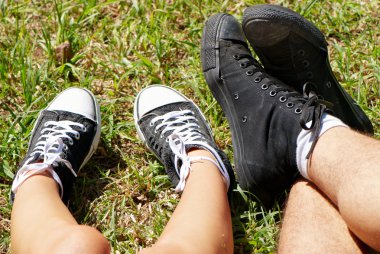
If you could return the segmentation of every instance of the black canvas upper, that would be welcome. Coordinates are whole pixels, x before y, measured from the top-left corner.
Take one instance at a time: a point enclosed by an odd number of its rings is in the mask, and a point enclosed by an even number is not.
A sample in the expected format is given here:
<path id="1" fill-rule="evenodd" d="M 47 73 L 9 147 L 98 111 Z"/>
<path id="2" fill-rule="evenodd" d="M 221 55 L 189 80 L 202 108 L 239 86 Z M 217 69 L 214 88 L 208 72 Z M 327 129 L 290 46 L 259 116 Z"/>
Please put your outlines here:
<path id="1" fill-rule="evenodd" d="M 201 141 L 211 146 L 220 155 L 229 174 L 231 183 L 233 182 L 234 178 L 232 169 L 229 161 L 225 153 L 218 148 L 213 140 L 212 135 L 207 124 L 202 116 L 202 114 L 194 104 L 190 102 L 181 102 L 173 103 L 161 106 L 146 113 L 138 121 L 139 127 L 145 138 L 146 144 L 149 148 L 164 165 L 169 178 L 174 186 L 177 186 L 179 181 L 179 177 L 175 169 L 174 160 L 174 154 L 170 147 L 167 139 L 174 131 L 169 131 L 163 134 L 162 132 L 165 126 L 158 129 L 155 127 L 163 121 L 158 121 L 152 124 L 152 119 L 158 116 L 161 116 L 174 111 L 180 111 L 189 110 L 193 113 L 191 115 L 197 120 L 190 120 L 188 123 L 196 123 L 200 127 L 194 131 L 194 134 L 200 134 L 200 138 L 196 141 Z M 186 149 L 187 151 L 193 148 L 205 148 L 200 145 L 186 144 Z M 178 123 L 179 127 L 187 123 Z M 232 183 L 230 187 L 231 190 Z"/>
<path id="2" fill-rule="evenodd" d="M 253 59 L 242 34 L 232 38 L 224 39 L 223 31 L 229 30 L 223 26 L 237 27 L 238 22 L 231 16 L 226 14 L 218 14 L 211 17 L 206 24 L 202 41 L 202 64 L 207 62 L 204 57 L 204 48 L 210 49 L 210 44 L 215 45 L 215 67 L 210 69 L 208 65 L 203 65 L 205 78 L 214 96 L 221 106 L 227 117 L 232 132 L 235 166 L 239 183 L 243 189 L 250 190 L 265 204 L 271 204 L 275 196 L 280 193 L 292 183 L 299 175 L 296 163 L 296 147 L 297 138 L 302 128 L 307 129 L 305 123 L 312 121 L 311 131 L 318 138 L 322 114 L 327 110 L 325 105 L 320 103 L 319 98 L 315 95 L 312 86 L 305 86 L 305 94 L 300 94 L 291 87 L 265 73 L 264 69 Z M 215 34 L 215 37 L 205 36 L 207 34 Z"/>
<path id="3" fill-rule="evenodd" d="M 44 138 L 40 139 L 41 131 L 45 128 L 50 127 L 43 125 L 49 121 L 71 121 L 77 123 L 83 124 L 86 130 L 84 130 L 78 126 L 72 126 L 73 129 L 79 132 L 79 139 L 76 139 L 73 134 L 68 134 L 72 138 L 73 144 L 71 144 L 67 138 L 61 139 L 68 149 L 64 149 L 60 157 L 70 162 L 74 171 L 77 173 L 89 152 L 95 136 L 96 131 L 98 127 L 94 121 L 81 115 L 70 112 L 56 110 L 58 111 L 42 110 L 35 124 L 35 127 L 31 137 L 28 149 L 24 159 L 20 164 L 20 168 L 29 159 L 31 158 L 31 154 L 37 143 L 37 142 L 46 140 Z M 73 184 L 76 178 L 63 162 L 59 162 L 52 165 L 54 170 L 58 175 L 63 185 L 63 196 L 62 200 L 66 203 L 68 202 L 72 189 Z M 33 155 L 33 158 L 30 163 L 38 162 L 43 160 L 43 153 L 38 153 Z M 10 193 L 12 202 L 14 198 L 14 193 Z"/>

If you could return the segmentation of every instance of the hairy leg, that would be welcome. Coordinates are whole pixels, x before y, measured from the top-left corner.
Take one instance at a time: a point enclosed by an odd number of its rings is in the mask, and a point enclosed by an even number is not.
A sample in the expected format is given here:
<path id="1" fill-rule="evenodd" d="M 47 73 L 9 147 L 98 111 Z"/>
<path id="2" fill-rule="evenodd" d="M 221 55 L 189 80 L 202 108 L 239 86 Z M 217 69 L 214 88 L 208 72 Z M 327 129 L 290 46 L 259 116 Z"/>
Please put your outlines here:
<path id="1" fill-rule="evenodd" d="M 158 253 L 216 253 L 220 254 L 233 252 L 233 242 L 231 218 L 228 200 L 226 193 L 226 185 L 222 176 L 214 164 L 206 160 L 201 160 L 203 161 L 192 164 L 192 170 L 186 182 L 186 186 L 179 203 L 157 243 L 151 248 L 143 250 L 141 254 Z M 207 156 L 214 159 L 210 152 L 203 150 L 194 150 L 189 152 L 189 156 Z"/>
<path id="2" fill-rule="evenodd" d="M 24 182 L 19 188 L 14 203 L 12 212 L 11 227 L 12 253 L 92 253 L 110 253 L 110 248 L 108 242 L 97 230 L 88 226 L 78 225 L 77 223 L 67 208 L 60 199 L 58 188 L 56 183 L 48 174 L 43 175 L 34 175 Z"/>
<path id="3" fill-rule="evenodd" d="M 364 242 L 376 250 L 380 251 L 380 160 L 380 143 L 379 141 L 355 132 L 347 128 L 336 127 L 331 129 L 325 133 L 319 138 L 311 159 L 309 167 L 309 174 L 310 178 L 331 200 L 337 207 L 342 217 L 348 226 L 350 230 Z"/>
<path id="4" fill-rule="evenodd" d="M 284 217 L 279 242 L 278 253 L 290 254 L 295 253 L 306 253 L 310 254 L 329 253 L 347 253 L 358 254 L 363 253 L 361 243 L 350 231 L 334 205 L 317 189 L 315 185 L 305 180 L 301 180 L 294 185 L 290 192 Z"/>

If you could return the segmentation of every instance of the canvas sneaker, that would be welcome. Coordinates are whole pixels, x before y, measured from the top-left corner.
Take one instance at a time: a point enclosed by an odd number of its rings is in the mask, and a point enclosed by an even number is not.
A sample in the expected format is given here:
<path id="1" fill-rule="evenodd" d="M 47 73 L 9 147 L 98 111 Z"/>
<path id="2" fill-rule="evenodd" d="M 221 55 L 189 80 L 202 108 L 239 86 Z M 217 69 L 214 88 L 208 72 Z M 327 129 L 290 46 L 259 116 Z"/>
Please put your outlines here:
<path id="1" fill-rule="evenodd" d="M 227 118 L 232 134 L 235 168 L 240 186 L 245 190 L 249 190 L 259 198 L 265 206 L 271 205 L 277 195 L 283 193 L 284 189 L 290 186 L 299 175 L 297 168 L 296 157 L 297 138 L 302 129 L 312 130 L 315 145 L 320 130 L 321 118 L 324 112 L 328 112 L 326 105 L 321 103 L 312 86 L 306 86 L 302 94 L 267 74 L 259 64 L 252 56 L 249 50 L 240 24 L 233 16 L 222 13 L 214 15 L 206 22 L 202 37 L 201 56 L 203 72 L 207 83 L 212 93 L 222 108 Z"/>
<path id="2" fill-rule="evenodd" d="M 220 171 L 224 178 L 228 187 L 232 186 L 233 178 L 233 172 L 230 163 L 225 154 L 215 145 L 210 128 L 204 116 L 196 105 L 190 100 L 172 88 L 158 85 L 154 85 L 144 89 L 136 96 L 134 107 L 134 116 L 137 132 L 140 138 L 154 155 L 158 158 L 165 167 L 167 173 L 176 191 L 179 192 L 183 191 L 185 187 L 186 178 L 189 174 L 192 162 L 202 160 L 208 160 L 215 164 Z M 216 160 L 206 157 L 192 157 L 188 156 L 187 152 L 195 148 L 205 149 L 212 153 Z"/>
<path id="3" fill-rule="evenodd" d="M 303 86 L 309 83 L 313 84 L 319 97 L 332 103 L 331 108 L 336 116 L 352 128 L 368 134 L 373 134 L 373 128 L 371 122 L 361 108 L 341 86 L 333 73 L 329 62 L 328 55 L 327 43 L 321 31 L 314 25 L 296 12 L 281 6 L 265 4 L 263 5 L 255 5 L 246 9 L 244 15 L 242 27 L 248 40 L 257 54 L 263 64 L 266 71 L 271 75 L 294 87 L 298 92 L 302 92 Z"/>
<path id="4" fill-rule="evenodd" d="M 99 142 L 100 137 L 101 123 L 100 109 L 93 94 L 88 90 L 80 88 L 69 88 L 58 95 L 45 109 L 41 111 L 37 119 L 31 134 L 28 150 L 16 173 L 12 184 L 11 193 L 11 203 L 17 195 L 18 187 L 26 180 L 33 175 L 44 172 L 49 172 L 53 178 L 58 184 L 62 200 L 67 204 L 69 199 L 73 184 L 78 172 L 86 163 L 95 151 Z"/>

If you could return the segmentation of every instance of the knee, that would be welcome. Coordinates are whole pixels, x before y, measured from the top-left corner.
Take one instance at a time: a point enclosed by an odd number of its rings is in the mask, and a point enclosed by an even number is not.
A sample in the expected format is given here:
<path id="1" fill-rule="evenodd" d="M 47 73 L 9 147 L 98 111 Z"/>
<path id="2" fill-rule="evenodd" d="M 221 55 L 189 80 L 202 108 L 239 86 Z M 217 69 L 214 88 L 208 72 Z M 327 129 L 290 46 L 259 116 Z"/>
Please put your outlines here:
<path id="1" fill-rule="evenodd" d="M 61 243 L 56 246 L 54 253 L 90 253 L 103 254 L 110 253 L 110 246 L 107 240 L 100 232 L 93 228 L 89 226 L 81 225 L 75 225 L 70 232 Z"/>
<path id="2" fill-rule="evenodd" d="M 310 182 L 306 180 L 303 179 L 298 181 L 291 187 L 290 194 L 288 195 L 293 196 L 298 196 L 302 195 L 303 196 L 307 196 L 311 194 L 313 189 L 314 189 L 314 185 Z"/>

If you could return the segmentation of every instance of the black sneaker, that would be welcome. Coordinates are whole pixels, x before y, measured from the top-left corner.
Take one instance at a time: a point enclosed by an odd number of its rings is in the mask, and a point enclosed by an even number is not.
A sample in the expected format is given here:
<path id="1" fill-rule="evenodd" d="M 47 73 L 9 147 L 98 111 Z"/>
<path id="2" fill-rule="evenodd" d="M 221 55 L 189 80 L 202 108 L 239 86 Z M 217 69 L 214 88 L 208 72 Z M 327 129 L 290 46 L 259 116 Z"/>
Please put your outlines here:
<path id="1" fill-rule="evenodd" d="M 307 83 L 312 83 L 316 87 L 318 95 L 325 100 L 332 103 L 332 109 L 335 115 L 345 123 L 356 130 L 369 134 L 373 134 L 373 128 L 371 122 L 360 107 L 352 98 L 341 86 L 335 77 L 329 64 L 327 43 L 323 35 L 320 30 L 310 22 L 297 13 L 284 7 L 266 4 L 264 5 L 257 5 L 247 8 L 244 13 L 243 25 L 243 29 L 247 38 L 263 64 L 267 72 L 281 80 L 287 84 L 292 85 L 298 92 L 302 92 L 303 85 Z"/>
<path id="2" fill-rule="evenodd" d="M 134 115 L 135 123 L 139 137 L 153 153 L 163 164 L 170 179 L 177 192 L 182 192 L 185 185 L 185 180 L 189 172 L 191 161 L 202 159 L 211 160 L 210 158 L 188 157 L 186 152 L 193 148 L 200 148 L 205 149 L 211 152 L 217 160 L 216 165 L 226 180 L 227 186 L 231 186 L 234 178 L 232 169 L 229 161 L 226 156 L 216 145 L 212 137 L 212 134 L 205 118 L 198 107 L 190 100 L 178 92 L 171 88 L 163 86 L 149 86 L 141 91 L 136 97 L 134 107 Z"/>
<path id="3" fill-rule="evenodd" d="M 305 90 L 305 97 L 280 81 L 266 74 L 262 67 L 252 57 L 245 40 L 241 26 L 232 15 L 224 14 L 216 14 L 207 21 L 203 33 L 201 49 L 201 57 L 204 76 L 214 96 L 221 106 L 226 115 L 231 129 L 234 152 L 235 168 L 240 186 L 244 189 L 253 192 L 265 205 L 270 206 L 277 195 L 290 186 L 299 175 L 296 160 L 296 147 L 298 135 L 303 128 L 313 130 L 315 142 L 319 133 L 322 114 L 326 110 L 326 106 L 318 102 L 318 97 L 309 89 Z M 306 125 L 308 121 L 312 122 L 310 129 Z"/>
<path id="4" fill-rule="evenodd" d="M 17 188 L 30 176 L 38 172 L 49 171 L 59 186 L 62 200 L 67 204 L 77 172 L 83 167 L 90 158 L 96 149 L 100 138 L 101 122 L 100 109 L 93 94 L 89 90 L 78 88 L 69 88 L 61 93 L 51 102 L 47 108 L 41 111 L 32 131 L 28 150 L 26 156 L 20 164 L 21 166 L 17 172 L 13 181 L 11 196 L 12 203 L 17 192 Z"/>

